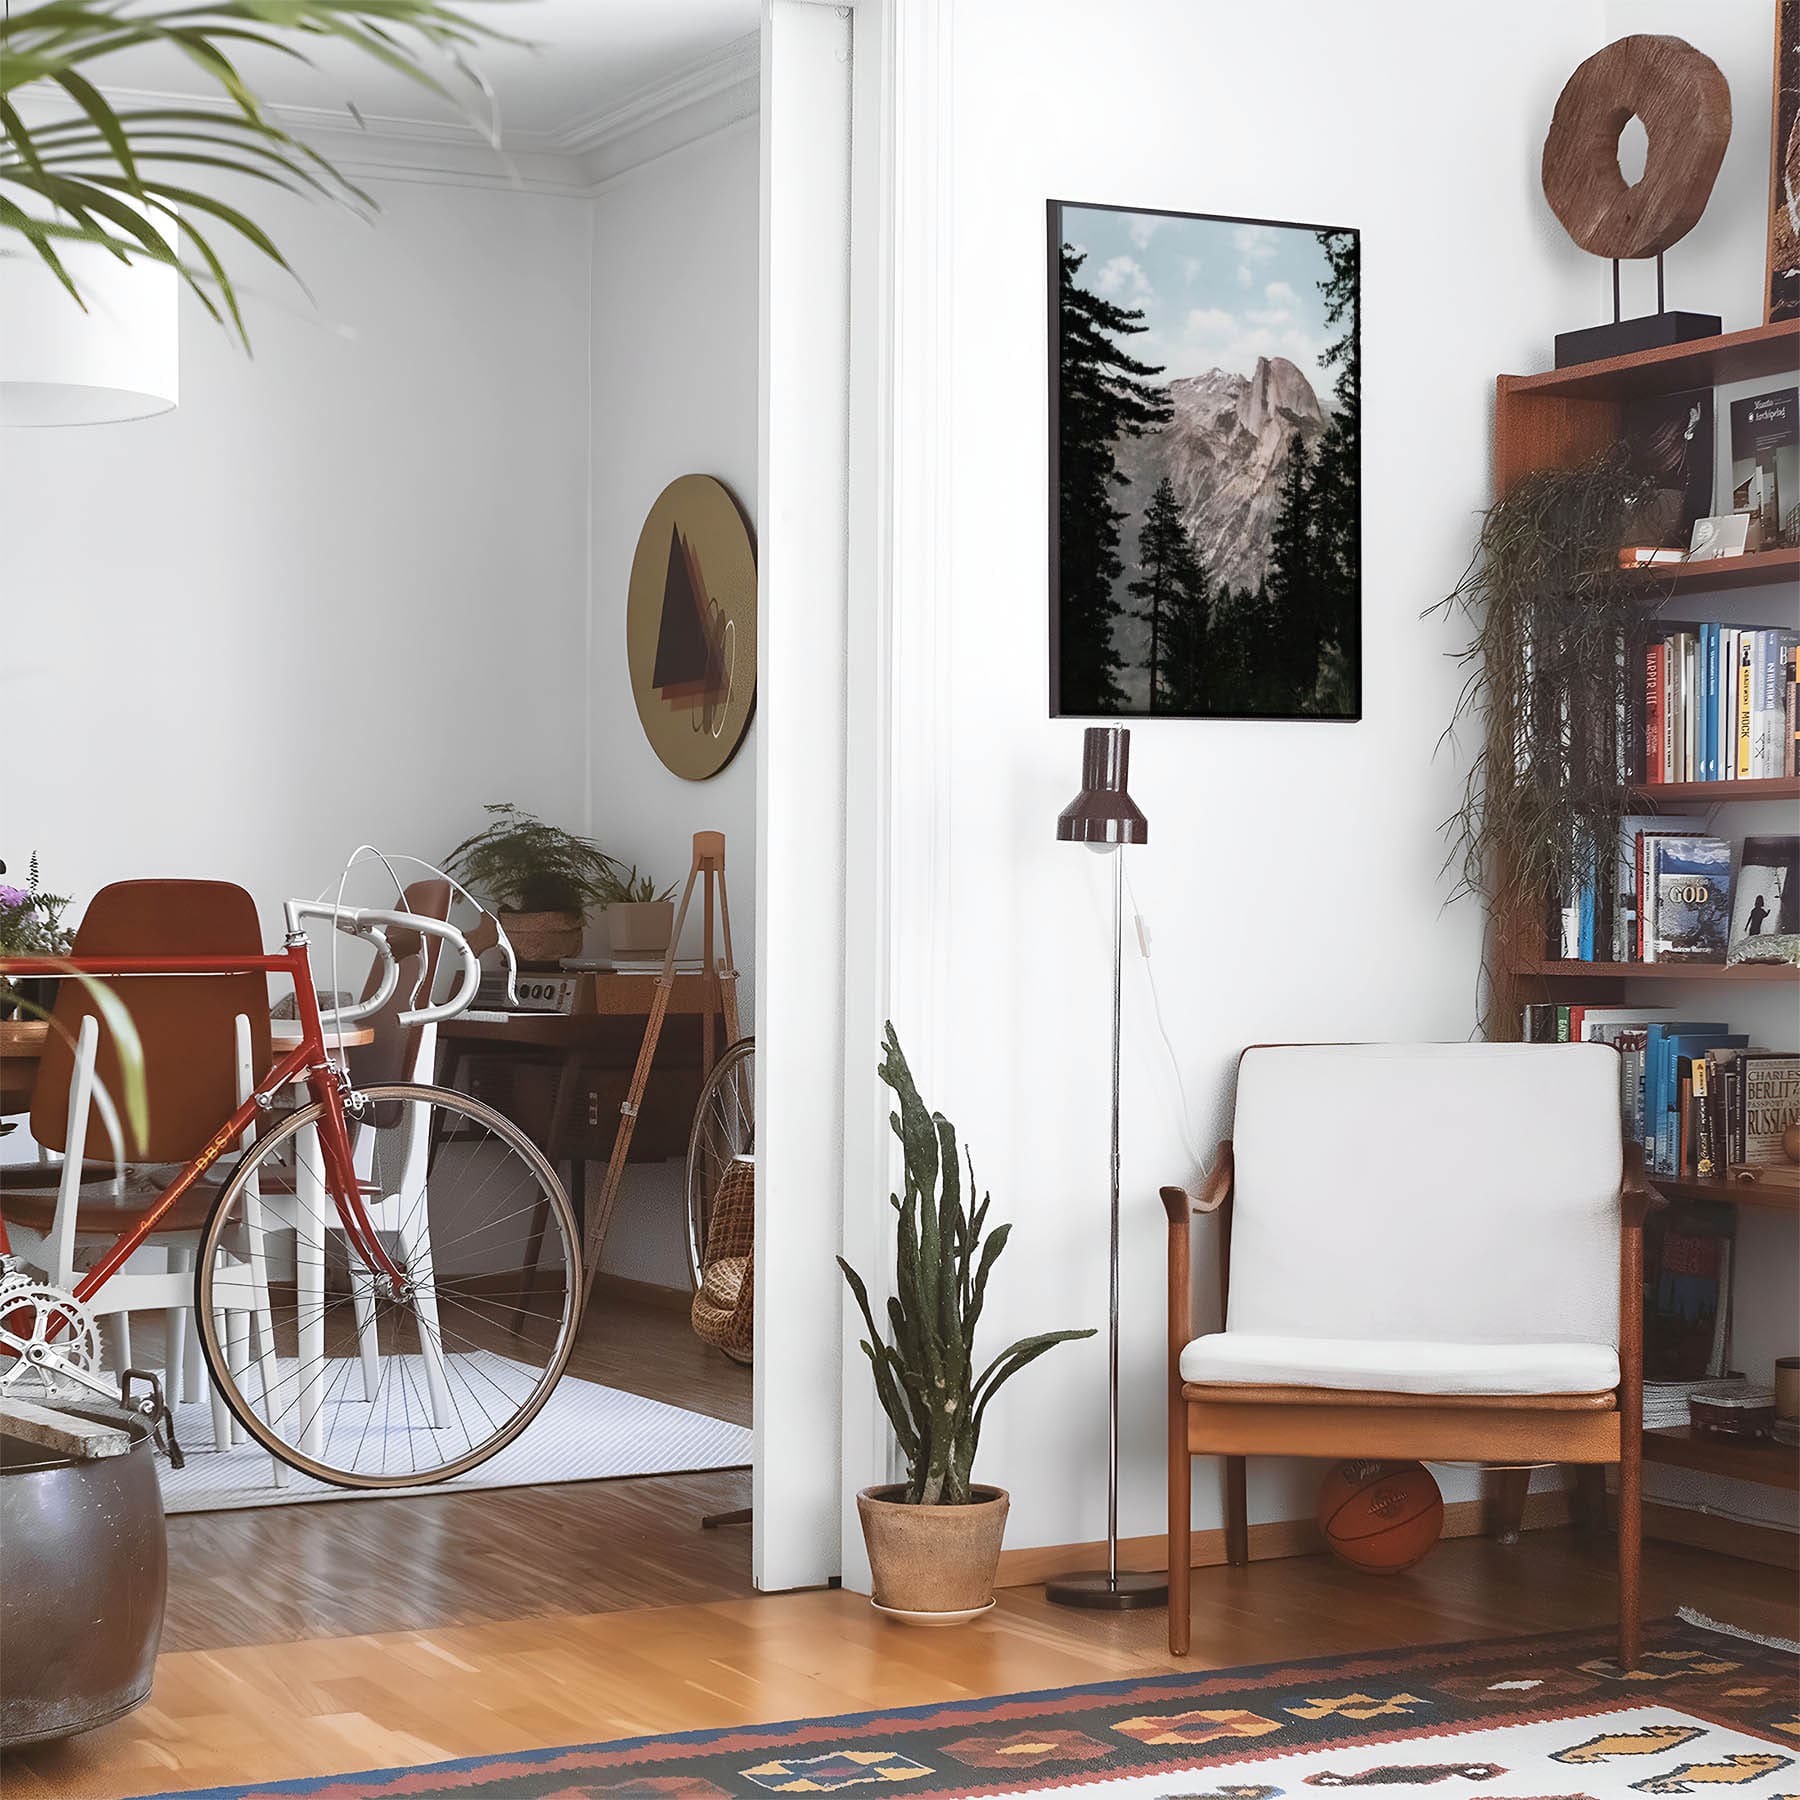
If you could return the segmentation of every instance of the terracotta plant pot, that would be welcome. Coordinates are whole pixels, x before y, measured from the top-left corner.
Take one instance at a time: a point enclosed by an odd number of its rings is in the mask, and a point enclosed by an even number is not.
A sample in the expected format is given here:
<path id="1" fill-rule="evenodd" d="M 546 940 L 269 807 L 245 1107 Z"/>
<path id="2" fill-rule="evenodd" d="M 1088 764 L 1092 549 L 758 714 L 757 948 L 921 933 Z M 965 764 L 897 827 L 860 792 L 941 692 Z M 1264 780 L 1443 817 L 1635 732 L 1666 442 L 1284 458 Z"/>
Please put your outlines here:
<path id="1" fill-rule="evenodd" d="M 916 1624 L 953 1624 L 970 1618 L 990 1605 L 1009 1503 L 1005 1490 L 976 1485 L 972 1504 L 941 1506 L 904 1504 L 904 1486 L 861 1489 L 856 1499 L 872 1570 L 875 1605 Z"/>
<path id="2" fill-rule="evenodd" d="M 674 925 L 674 904 L 671 900 L 612 904 L 605 909 L 604 921 L 611 953 L 616 957 L 643 958 L 666 955 Z"/>
<path id="3" fill-rule="evenodd" d="M 515 955 L 522 967 L 556 967 L 563 958 L 578 956 L 582 946 L 584 922 L 582 913 L 572 911 L 515 912 L 502 909 L 498 920 L 512 943 Z"/>

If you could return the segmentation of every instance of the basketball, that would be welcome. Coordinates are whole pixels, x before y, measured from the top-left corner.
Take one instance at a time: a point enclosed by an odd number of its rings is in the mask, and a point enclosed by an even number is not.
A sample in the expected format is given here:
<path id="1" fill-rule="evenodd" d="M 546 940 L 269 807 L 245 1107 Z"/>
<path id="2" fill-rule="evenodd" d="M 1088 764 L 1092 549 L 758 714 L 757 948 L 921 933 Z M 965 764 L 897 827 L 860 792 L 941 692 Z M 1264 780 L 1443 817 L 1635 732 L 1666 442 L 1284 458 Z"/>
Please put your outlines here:
<path id="1" fill-rule="evenodd" d="M 1317 1502 L 1317 1521 L 1333 1553 L 1352 1566 L 1372 1574 L 1394 1575 L 1416 1565 L 1438 1541 L 1444 1520 L 1441 1492 L 1432 1474 L 1418 1462 L 1345 1461 L 1334 1465 L 1322 1481 Z"/>

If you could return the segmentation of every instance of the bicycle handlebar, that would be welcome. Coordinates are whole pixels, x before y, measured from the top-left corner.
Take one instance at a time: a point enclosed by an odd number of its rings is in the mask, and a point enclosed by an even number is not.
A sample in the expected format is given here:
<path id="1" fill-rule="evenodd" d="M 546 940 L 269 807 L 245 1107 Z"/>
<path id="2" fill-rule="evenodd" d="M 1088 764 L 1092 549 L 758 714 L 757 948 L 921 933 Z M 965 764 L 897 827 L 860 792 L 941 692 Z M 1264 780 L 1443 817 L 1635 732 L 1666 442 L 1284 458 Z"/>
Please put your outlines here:
<path id="1" fill-rule="evenodd" d="M 370 942 L 383 964 L 382 977 L 375 993 L 366 999 L 321 1012 L 323 1022 L 348 1023 L 373 1015 L 391 1000 L 398 978 L 398 955 L 388 938 L 388 930 L 436 936 L 455 952 L 460 962 L 456 987 L 445 1001 L 401 1011 L 397 1023 L 407 1028 L 445 1020 L 465 1010 L 474 1000 L 480 981 L 479 954 L 460 930 L 447 922 L 422 915 L 384 909 L 356 908 L 315 901 L 293 900 L 285 904 L 289 934 L 300 931 L 302 919 L 329 920 L 336 929 Z M 489 924 L 507 965 L 509 990 L 516 965 L 508 939 L 488 913 L 476 935 L 484 937 Z"/>

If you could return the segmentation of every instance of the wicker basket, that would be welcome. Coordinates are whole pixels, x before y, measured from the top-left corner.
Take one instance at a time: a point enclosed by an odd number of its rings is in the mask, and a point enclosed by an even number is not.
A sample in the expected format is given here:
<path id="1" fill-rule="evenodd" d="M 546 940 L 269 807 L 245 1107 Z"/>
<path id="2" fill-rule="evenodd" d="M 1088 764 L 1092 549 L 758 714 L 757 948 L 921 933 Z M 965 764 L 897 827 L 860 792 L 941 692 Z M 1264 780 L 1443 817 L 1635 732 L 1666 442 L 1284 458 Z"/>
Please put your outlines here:
<path id="1" fill-rule="evenodd" d="M 734 1158 L 721 1177 L 710 1216 L 701 1285 L 692 1303 L 691 1320 L 698 1337 L 744 1363 L 751 1359 L 753 1343 L 753 1261 L 755 1178 L 754 1162 L 748 1157 Z"/>

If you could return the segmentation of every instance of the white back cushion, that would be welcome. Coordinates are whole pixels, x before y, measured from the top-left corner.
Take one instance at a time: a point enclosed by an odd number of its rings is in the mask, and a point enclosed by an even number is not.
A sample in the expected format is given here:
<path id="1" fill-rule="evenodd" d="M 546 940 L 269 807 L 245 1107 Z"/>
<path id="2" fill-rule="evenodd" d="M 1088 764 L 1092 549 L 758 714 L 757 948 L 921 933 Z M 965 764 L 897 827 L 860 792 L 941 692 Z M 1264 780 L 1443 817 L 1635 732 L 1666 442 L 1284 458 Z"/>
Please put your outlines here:
<path id="1" fill-rule="evenodd" d="M 1240 1061 L 1234 1135 L 1235 1173 L 1227 1330 L 1304 1336 L 1488 1342 L 1617 1341 L 1621 1148 L 1617 1053 L 1605 1045 L 1458 1044 L 1253 1047 Z"/>

